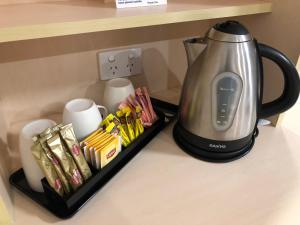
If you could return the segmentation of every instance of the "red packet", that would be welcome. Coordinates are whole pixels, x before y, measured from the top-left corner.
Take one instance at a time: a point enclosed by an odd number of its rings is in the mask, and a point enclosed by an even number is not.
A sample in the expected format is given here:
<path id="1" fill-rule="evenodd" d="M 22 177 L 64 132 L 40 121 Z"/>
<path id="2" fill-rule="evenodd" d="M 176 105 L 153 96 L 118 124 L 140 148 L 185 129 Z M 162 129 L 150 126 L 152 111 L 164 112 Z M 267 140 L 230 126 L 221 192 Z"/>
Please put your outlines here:
<path id="1" fill-rule="evenodd" d="M 150 97 L 148 91 L 146 87 L 143 87 L 144 94 L 147 100 L 149 109 L 152 119 L 151 123 L 152 122 L 155 122 L 157 120 L 157 116 L 153 108 Z"/>
<path id="2" fill-rule="evenodd" d="M 150 114 L 149 109 L 146 97 L 145 97 L 141 88 L 137 88 L 139 89 L 136 89 L 136 93 L 137 99 L 141 105 L 143 110 L 147 114 L 147 118 L 148 122 L 151 122 L 151 112 Z"/>
<path id="3" fill-rule="evenodd" d="M 142 87 L 144 88 L 137 88 L 135 91 L 135 96 L 131 95 L 126 98 L 123 102 L 121 102 L 118 108 L 121 110 L 127 107 L 129 107 L 135 119 L 136 109 L 136 107 L 140 107 L 142 109 L 141 114 L 141 120 L 143 124 L 144 125 L 142 126 L 149 127 L 157 120 L 157 116 L 153 108 L 150 97 L 148 91 L 146 87 Z"/>

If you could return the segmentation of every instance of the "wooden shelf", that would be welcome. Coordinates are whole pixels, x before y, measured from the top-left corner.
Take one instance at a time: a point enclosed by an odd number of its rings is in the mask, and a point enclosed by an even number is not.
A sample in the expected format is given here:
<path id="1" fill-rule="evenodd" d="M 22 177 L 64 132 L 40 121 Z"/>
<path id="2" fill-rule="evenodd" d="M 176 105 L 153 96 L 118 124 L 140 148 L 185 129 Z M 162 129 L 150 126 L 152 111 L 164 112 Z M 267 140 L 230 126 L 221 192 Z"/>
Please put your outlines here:
<path id="1" fill-rule="evenodd" d="M 169 0 L 168 5 L 138 8 L 122 9 L 116 9 L 113 3 L 104 3 L 100 0 L 67 0 L 65 1 L 58 1 L 4 5 L 0 6 L 0 43 L 14 41 L 60 36 L 86 33 L 139 27 L 183 22 L 246 15 L 271 12 L 272 3 L 260 0 Z"/>

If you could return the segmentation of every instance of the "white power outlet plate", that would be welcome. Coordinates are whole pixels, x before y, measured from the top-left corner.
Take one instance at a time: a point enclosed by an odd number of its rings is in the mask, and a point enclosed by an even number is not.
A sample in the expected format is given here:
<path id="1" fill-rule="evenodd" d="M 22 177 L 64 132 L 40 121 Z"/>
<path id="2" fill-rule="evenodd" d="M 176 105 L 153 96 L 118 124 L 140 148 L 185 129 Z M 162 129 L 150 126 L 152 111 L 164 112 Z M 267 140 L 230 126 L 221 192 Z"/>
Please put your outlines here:
<path id="1" fill-rule="evenodd" d="M 140 48 L 133 48 L 131 49 L 126 49 L 111 51 L 99 52 L 98 54 L 98 58 L 100 70 L 100 79 L 102 80 L 106 80 L 120 77 L 124 77 L 134 75 L 141 74 L 142 72 L 142 49 Z"/>

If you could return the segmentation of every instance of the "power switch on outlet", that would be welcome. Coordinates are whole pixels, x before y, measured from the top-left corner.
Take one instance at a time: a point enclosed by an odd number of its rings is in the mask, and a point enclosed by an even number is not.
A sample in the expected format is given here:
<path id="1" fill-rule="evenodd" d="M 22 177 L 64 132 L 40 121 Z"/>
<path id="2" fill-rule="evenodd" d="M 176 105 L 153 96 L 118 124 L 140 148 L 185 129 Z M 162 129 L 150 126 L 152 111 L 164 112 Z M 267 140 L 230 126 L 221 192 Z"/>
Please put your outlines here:
<path id="1" fill-rule="evenodd" d="M 142 73 L 142 62 L 141 55 L 142 51 L 141 48 L 135 48 L 131 49 L 125 49 L 113 51 L 98 52 L 98 56 L 100 76 L 101 81 L 102 80 L 106 80 L 115 78 L 119 77 L 123 77 L 140 74 Z"/>

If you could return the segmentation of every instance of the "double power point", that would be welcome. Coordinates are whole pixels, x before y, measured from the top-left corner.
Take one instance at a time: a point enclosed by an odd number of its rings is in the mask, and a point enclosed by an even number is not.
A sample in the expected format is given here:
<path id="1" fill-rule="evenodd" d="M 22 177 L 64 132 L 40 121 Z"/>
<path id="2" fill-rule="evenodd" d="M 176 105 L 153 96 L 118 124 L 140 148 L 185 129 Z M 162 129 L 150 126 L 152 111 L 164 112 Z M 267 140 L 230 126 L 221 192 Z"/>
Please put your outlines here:
<path id="1" fill-rule="evenodd" d="M 126 49 L 111 51 L 99 52 L 98 55 L 100 78 L 102 80 L 106 80 L 120 77 L 124 77 L 133 75 L 142 74 L 142 48 L 133 48 L 131 49 Z"/>

